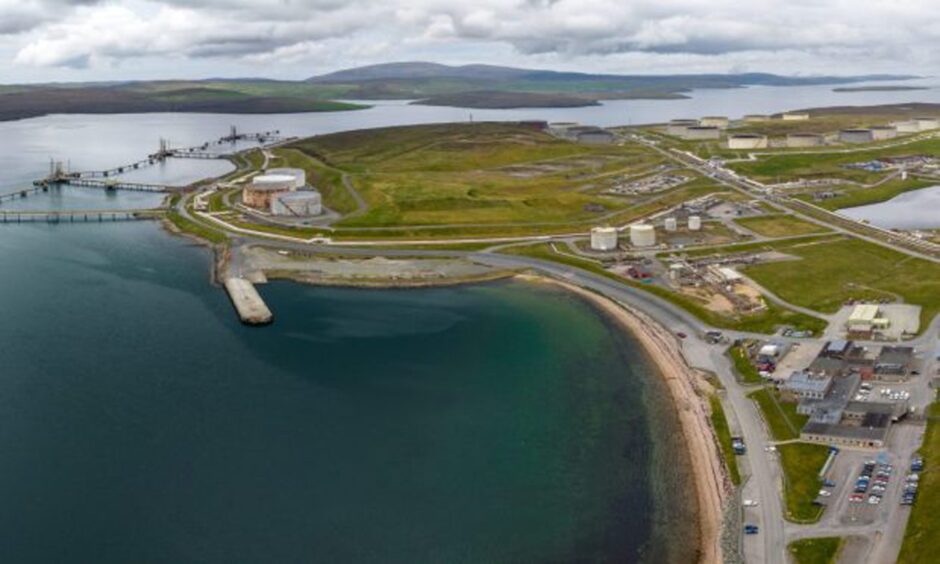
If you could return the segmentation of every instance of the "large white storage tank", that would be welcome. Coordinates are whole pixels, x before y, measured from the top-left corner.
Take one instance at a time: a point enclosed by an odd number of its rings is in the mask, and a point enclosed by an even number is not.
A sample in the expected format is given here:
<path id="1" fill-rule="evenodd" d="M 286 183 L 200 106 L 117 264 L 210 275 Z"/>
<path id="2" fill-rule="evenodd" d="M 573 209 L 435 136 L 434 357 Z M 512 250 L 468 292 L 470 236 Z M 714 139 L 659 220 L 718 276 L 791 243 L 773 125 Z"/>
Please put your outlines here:
<path id="1" fill-rule="evenodd" d="M 667 232 L 673 232 L 677 231 L 678 227 L 678 220 L 674 217 L 667 217 L 664 221 L 664 227 Z"/>
<path id="2" fill-rule="evenodd" d="M 596 227 L 591 230 L 591 246 L 592 250 L 603 251 L 608 251 L 615 250 L 618 245 L 618 232 L 616 228 L 610 227 Z"/>
<path id="3" fill-rule="evenodd" d="M 897 130 L 898 133 L 915 133 L 921 131 L 918 123 L 914 121 L 903 121 L 901 122 L 897 122 L 893 124 Z"/>
<path id="4" fill-rule="evenodd" d="M 294 216 L 303 217 L 320 215 L 322 212 L 322 200 L 321 196 L 318 192 L 310 190 L 304 190 L 284 193 L 279 195 L 272 199 L 271 208 L 272 214 L 280 216 Z"/>
<path id="5" fill-rule="evenodd" d="M 925 131 L 940 128 L 940 119 L 931 117 L 916 117 L 912 120 L 917 123 L 919 131 Z"/>
<path id="6" fill-rule="evenodd" d="M 870 129 L 860 128 L 853 129 L 844 129 L 839 132 L 839 140 L 844 143 L 865 143 L 873 141 L 873 134 Z"/>
<path id="7" fill-rule="evenodd" d="M 630 236 L 631 244 L 636 247 L 648 247 L 656 245 L 655 227 L 649 224 L 644 224 L 634 224 L 630 226 Z"/>
<path id="8" fill-rule="evenodd" d="M 766 136 L 757 134 L 736 134 L 728 137 L 728 145 L 729 149 L 749 149 L 766 148 L 768 145 L 768 139 Z"/>
<path id="9" fill-rule="evenodd" d="M 306 173 L 303 169 L 295 168 L 274 168 L 267 170 L 266 174 L 271 175 L 290 176 L 294 178 L 294 189 L 301 189 L 306 186 Z"/>
<path id="10" fill-rule="evenodd" d="M 792 133 L 787 135 L 786 140 L 786 145 L 791 148 L 804 147 L 814 147 L 824 145 L 825 139 L 822 135 L 811 133 Z"/>
<path id="11" fill-rule="evenodd" d="M 878 141 L 892 139 L 896 137 L 898 132 L 897 128 L 894 126 L 874 126 L 870 128 L 873 141 Z"/>
<path id="12" fill-rule="evenodd" d="M 242 193 L 243 204 L 265 211 L 270 211 L 273 199 L 277 195 L 293 190 L 295 180 L 294 176 L 269 174 L 254 177 L 250 185 L 246 186 Z"/>
<path id="13" fill-rule="evenodd" d="M 688 229 L 691 231 L 697 231 L 701 230 L 702 225 L 702 221 L 700 216 L 693 215 L 688 217 Z"/>

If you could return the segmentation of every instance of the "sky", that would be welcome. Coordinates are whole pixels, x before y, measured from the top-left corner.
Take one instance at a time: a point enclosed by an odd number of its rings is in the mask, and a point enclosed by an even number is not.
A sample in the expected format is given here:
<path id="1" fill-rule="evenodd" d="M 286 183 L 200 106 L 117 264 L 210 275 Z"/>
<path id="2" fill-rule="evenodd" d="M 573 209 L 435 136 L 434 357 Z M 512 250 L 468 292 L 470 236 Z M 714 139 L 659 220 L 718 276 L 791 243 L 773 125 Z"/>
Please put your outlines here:
<path id="1" fill-rule="evenodd" d="M 940 12 L 932 0 L 0 0 L 0 83 L 227 77 L 303 78 L 353 66 L 400 61 L 430 61 L 453 64 L 486 63 L 532 68 L 610 73 L 665 74 L 708 72 L 770 72 L 789 75 L 899 73 L 934 75 L 938 63 Z"/>

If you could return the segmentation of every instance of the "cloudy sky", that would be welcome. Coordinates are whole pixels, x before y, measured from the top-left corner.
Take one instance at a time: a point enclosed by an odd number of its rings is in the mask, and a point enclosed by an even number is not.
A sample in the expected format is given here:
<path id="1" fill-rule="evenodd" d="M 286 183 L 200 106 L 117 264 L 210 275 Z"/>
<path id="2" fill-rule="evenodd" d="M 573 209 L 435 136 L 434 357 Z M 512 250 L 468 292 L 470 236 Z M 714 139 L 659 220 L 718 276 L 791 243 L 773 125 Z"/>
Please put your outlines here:
<path id="1" fill-rule="evenodd" d="M 256 76 L 296 79 L 356 65 L 407 60 L 430 60 L 447 63 L 483 63 L 598 72 L 659 74 L 663 73 L 765 71 L 796 75 L 895 72 L 934 74 L 939 63 L 940 11 L 931 0 L 105 0 L 0 0 L 0 81 L 7 82 Z"/>

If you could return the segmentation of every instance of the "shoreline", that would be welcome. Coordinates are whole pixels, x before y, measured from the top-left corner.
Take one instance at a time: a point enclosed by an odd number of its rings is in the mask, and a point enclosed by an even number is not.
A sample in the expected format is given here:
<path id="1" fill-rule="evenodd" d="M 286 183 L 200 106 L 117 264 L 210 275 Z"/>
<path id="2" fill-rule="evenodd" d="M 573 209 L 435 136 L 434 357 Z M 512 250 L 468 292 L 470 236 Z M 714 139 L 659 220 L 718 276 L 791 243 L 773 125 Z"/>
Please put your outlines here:
<path id="1" fill-rule="evenodd" d="M 709 409 L 706 399 L 697 394 L 695 380 L 701 385 L 708 385 L 700 373 L 687 365 L 674 337 L 653 319 L 627 305 L 568 283 L 540 276 L 518 275 L 518 279 L 533 283 L 541 283 L 559 287 L 580 297 L 611 317 L 624 330 L 639 341 L 640 345 L 656 367 L 666 386 L 677 414 L 689 457 L 698 505 L 697 519 L 700 538 L 699 562 L 713 564 L 722 562 L 720 543 L 724 499 L 726 494 L 726 471 L 719 454 L 709 421 Z"/>

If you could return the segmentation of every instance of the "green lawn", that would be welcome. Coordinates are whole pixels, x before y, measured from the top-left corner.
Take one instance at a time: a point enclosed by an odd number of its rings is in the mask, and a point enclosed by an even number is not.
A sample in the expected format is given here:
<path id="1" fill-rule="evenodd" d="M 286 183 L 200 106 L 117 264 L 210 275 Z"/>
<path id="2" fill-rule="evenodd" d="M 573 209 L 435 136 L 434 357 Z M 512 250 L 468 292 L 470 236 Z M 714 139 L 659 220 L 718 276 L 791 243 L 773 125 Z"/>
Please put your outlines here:
<path id="1" fill-rule="evenodd" d="M 601 175 L 637 172 L 661 161 L 661 157 L 641 145 L 598 147 L 571 143 L 522 126 L 505 123 L 467 123 L 412 126 L 347 132 L 308 138 L 290 146 L 309 155 L 330 169 L 347 174 L 369 206 L 368 213 L 342 221 L 338 226 L 349 229 L 397 226 L 557 225 L 561 227 L 570 222 L 589 224 L 603 214 L 623 211 L 641 203 L 600 193 Z"/>
<path id="2" fill-rule="evenodd" d="M 870 149 L 846 153 L 830 150 L 811 153 L 789 154 L 780 154 L 762 157 L 755 161 L 732 163 L 728 165 L 741 174 L 763 181 L 772 182 L 798 179 L 827 178 L 836 177 L 858 181 L 867 184 L 882 178 L 888 173 L 848 169 L 843 165 L 874 160 L 882 157 L 920 154 L 940 156 L 940 139 L 931 139 L 915 142 L 892 148 L 874 147 Z"/>
<path id="3" fill-rule="evenodd" d="M 841 537 L 820 537 L 803 539 L 789 543 L 788 550 L 790 555 L 795 564 L 831 564 L 836 562 L 843 540 Z"/>
<path id="4" fill-rule="evenodd" d="M 734 485 L 739 485 L 741 482 L 740 472 L 737 463 L 737 459 L 732 447 L 730 430 L 719 396 L 712 394 L 709 399 L 711 408 L 711 422 L 723 455 L 724 460 L 729 472 L 729 477 Z"/>
<path id="5" fill-rule="evenodd" d="M 342 214 L 349 213 L 357 209 L 357 202 L 343 184 L 341 171 L 325 165 L 301 151 L 296 149 L 276 149 L 274 153 L 284 166 L 303 169 L 306 173 L 308 182 L 312 185 L 321 193 L 325 207 Z"/>
<path id="6" fill-rule="evenodd" d="M 840 195 L 834 198 L 819 201 L 815 201 L 811 194 L 800 194 L 798 198 L 828 210 L 835 210 L 878 203 L 889 200 L 903 193 L 936 185 L 936 183 L 913 179 L 902 181 L 898 179 L 890 181 L 873 188 L 862 188 L 844 189 Z"/>
<path id="7" fill-rule="evenodd" d="M 826 313 L 834 313 L 849 299 L 872 299 L 900 297 L 907 303 L 922 306 L 921 327 L 925 327 L 940 310 L 940 265 L 926 260 L 914 258 L 900 252 L 854 238 L 846 238 L 799 246 L 790 246 L 784 251 L 803 260 L 760 264 L 744 268 L 746 274 L 788 302 Z"/>
<path id="8" fill-rule="evenodd" d="M 796 413 L 796 404 L 794 403 L 780 401 L 779 394 L 771 388 L 764 387 L 747 395 L 758 404 L 774 440 L 785 441 L 799 438 L 801 429 L 809 417 Z"/>
<path id="9" fill-rule="evenodd" d="M 741 226 L 763 236 L 772 238 L 807 235 L 817 233 L 822 233 L 831 231 L 830 229 L 791 215 L 777 214 L 771 215 L 743 218 L 735 220 Z"/>
<path id="10" fill-rule="evenodd" d="M 688 311 L 693 315 L 709 325 L 717 328 L 730 329 L 759 333 L 773 334 L 780 326 L 790 326 L 798 329 L 811 331 L 817 334 L 823 332 L 827 323 L 822 319 L 811 317 L 768 303 L 767 309 L 758 314 L 735 317 L 728 317 L 709 310 L 692 298 L 658 286 L 638 283 L 607 271 L 599 264 L 571 256 L 556 253 L 548 242 L 532 245 L 507 248 L 502 253 L 524 255 L 574 266 L 617 281 L 649 292 Z"/>
<path id="11" fill-rule="evenodd" d="M 918 497 L 912 509 L 898 561 L 901 564 L 917 564 L 934 561 L 940 551 L 940 466 L 940 403 L 934 403 L 930 408 L 929 419 L 923 445 L 920 452 L 925 462 L 925 471 L 921 475 Z"/>
<path id="12" fill-rule="evenodd" d="M 750 384 L 759 384 L 763 382 L 756 368 L 751 361 L 744 346 L 740 345 L 736 345 L 729 349 L 729 353 L 732 359 L 735 371 L 741 381 Z"/>
<path id="13" fill-rule="evenodd" d="M 822 507 L 816 506 L 811 502 L 816 498 L 823 481 L 817 476 L 829 454 L 829 448 L 823 445 L 796 443 L 777 446 L 785 481 L 786 518 L 791 521 L 805 523 L 818 521 L 822 513 Z"/>
<path id="14" fill-rule="evenodd" d="M 177 227 L 180 231 L 200 238 L 212 243 L 217 244 L 227 243 L 228 238 L 223 232 L 212 228 L 206 225 L 201 222 L 193 221 L 183 216 L 174 209 L 171 209 L 167 214 L 167 219 Z"/>

